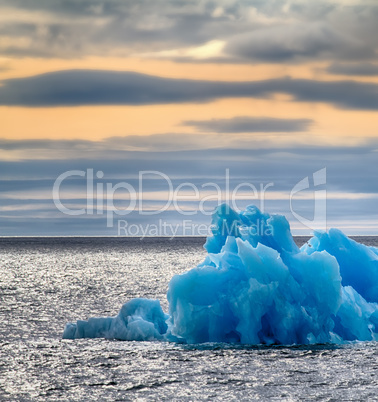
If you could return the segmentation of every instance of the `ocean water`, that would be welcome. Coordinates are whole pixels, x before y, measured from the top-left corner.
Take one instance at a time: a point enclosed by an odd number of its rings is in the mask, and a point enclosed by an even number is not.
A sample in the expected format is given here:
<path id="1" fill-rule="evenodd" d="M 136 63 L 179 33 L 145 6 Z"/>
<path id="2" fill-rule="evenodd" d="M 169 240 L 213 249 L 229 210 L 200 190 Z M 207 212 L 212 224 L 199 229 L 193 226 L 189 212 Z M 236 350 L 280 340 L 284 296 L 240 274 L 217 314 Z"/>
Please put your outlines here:
<path id="1" fill-rule="evenodd" d="M 0 238 L 0 400 L 78 400 L 236 400 L 378 400 L 378 344 L 361 342 L 345 346 L 325 345 L 282 347 L 259 347 L 218 344 L 184 345 L 156 342 L 125 342 L 100 339 L 62 340 L 61 336 L 66 322 L 96 316 L 116 315 L 124 302 L 136 296 L 161 299 L 163 308 L 167 311 L 166 292 L 170 277 L 196 266 L 204 257 L 203 238 L 146 238 L 142 240 L 134 238 Z M 378 237 L 359 237 L 355 240 L 378 247 Z M 301 244 L 309 238 L 297 237 L 296 241 Z"/>

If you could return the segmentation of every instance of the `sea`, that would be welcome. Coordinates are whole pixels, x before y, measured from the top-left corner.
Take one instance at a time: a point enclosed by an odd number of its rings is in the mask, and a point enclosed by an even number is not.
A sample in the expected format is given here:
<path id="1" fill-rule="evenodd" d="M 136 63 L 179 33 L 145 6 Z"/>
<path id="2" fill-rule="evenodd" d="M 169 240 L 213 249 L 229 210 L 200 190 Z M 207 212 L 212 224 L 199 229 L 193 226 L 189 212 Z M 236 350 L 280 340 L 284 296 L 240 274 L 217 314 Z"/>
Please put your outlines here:
<path id="1" fill-rule="evenodd" d="M 133 342 L 99 339 L 61 340 L 65 323 L 96 316 L 115 316 L 124 302 L 136 297 L 142 297 L 161 300 L 163 309 L 167 311 L 166 294 L 170 278 L 195 266 L 204 259 L 203 238 L 153 238 L 43 237 L 0 238 L 0 400 L 23 401 L 154 401 L 158 400 L 177 401 L 215 400 L 224 401 L 258 400 L 271 401 L 371 401 L 378 400 L 378 342 L 358 342 L 342 346 L 327 344 L 307 346 L 248 346 L 213 343 L 190 345 L 161 342 Z M 378 247 L 378 237 L 358 237 L 354 240 Z M 302 244 L 309 238 L 295 237 L 297 244 Z"/>

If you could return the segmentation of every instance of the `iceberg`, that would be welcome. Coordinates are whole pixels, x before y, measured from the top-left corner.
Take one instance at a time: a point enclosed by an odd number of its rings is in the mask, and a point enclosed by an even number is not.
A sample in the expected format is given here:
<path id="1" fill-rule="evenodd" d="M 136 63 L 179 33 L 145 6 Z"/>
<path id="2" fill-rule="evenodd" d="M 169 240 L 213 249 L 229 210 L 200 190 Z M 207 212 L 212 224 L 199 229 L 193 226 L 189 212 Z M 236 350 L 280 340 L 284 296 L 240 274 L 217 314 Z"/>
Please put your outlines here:
<path id="1" fill-rule="evenodd" d="M 169 318 L 163 311 L 158 300 L 152 300 L 140 298 L 136 298 L 131 300 L 123 305 L 119 313 L 116 317 L 97 317 L 91 318 L 87 321 L 78 320 L 76 323 L 68 323 L 65 328 L 63 338 L 67 339 L 86 338 L 102 338 L 136 341 L 163 340 L 163 336 L 167 331 L 167 325 L 165 321 Z"/>
<path id="2" fill-rule="evenodd" d="M 143 341 L 166 341 L 192 344 L 210 342 L 253 344 L 281 345 L 328 343 L 343 343 L 351 341 L 378 341 L 378 249 L 357 243 L 336 229 L 331 229 L 328 233 L 318 232 L 302 247 L 298 248 L 292 237 L 289 224 L 284 216 L 264 214 L 252 204 L 239 214 L 226 204 L 221 204 L 214 213 L 212 220 L 212 234 L 208 237 L 204 246 L 208 253 L 204 261 L 194 268 L 171 279 L 167 294 L 169 306 L 168 315 L 163 311 L 158 300 L 133 299 L 125 303 L 116 317 L 101 317 L 67 324 L 63 334 L 64 339 L 91 338 L 101 337 L 111 339 Z"/>

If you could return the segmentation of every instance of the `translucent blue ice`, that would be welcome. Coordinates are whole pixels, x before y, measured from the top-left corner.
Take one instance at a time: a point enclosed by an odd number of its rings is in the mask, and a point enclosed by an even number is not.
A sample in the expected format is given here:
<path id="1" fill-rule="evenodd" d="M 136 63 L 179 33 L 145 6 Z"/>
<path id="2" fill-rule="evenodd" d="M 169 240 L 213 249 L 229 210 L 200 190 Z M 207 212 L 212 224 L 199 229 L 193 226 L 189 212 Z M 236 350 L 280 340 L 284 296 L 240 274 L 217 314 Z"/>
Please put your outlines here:
<path id="1" fill-rule="evenodd" d="M 169 318 L 163 311 L 158 300 L 152 300 L 139 298 L 133 299 L 123 305 L 118 315 L 114 317 L 101 317 L 91 318 L 87 321 L 78 320 L 75 324 L 69 322 L 65 328 L 63 338 L 69 339 L 82 338 L 102 338 L 125 340 L 147 341 L 150 340 L 162 340 L 167 330 L 167 325 L 165 321 Z"/>
<path id="2" fill-rule="evenodd" d="M 340 343 L 357 340 L 365 341 L 378 339 L 378 250 L 355 242 L 336 229 L 332 229 L 327 233 L 315 233 L 314 237 L 299 250 L 292 237 L 289 224 L 284 216 L 265 214 L 253 205 L 240 213 L 235 212 L 228 205 L 222 204 L 214 213 L 212 223 L 212 234 L 207 240 L 205 246 L 208 254 L 204 261 L 195 268 L 171 279 L 168 290 L 169 314 L 163 313 L 158 300 L 134 299 L 125 303 L 117 317 L 95 318 L 66 325 L 63 338 L 86 338 L 101 337 L 125 340 L 162 340 L 188 343 L 221 342 L 252 344 L 287 344 Z"/>

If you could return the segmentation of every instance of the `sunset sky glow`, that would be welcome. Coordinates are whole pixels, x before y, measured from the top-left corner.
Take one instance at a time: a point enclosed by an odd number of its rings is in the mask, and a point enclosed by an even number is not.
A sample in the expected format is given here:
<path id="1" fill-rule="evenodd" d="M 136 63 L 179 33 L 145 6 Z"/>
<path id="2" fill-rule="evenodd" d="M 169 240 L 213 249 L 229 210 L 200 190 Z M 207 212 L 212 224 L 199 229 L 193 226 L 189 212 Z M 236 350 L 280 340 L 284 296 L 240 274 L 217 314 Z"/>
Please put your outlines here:
<path id="1" fill-rule="evenodd" d="M 52 199 L 53 182 L 66 170 L 103 171 L 103 178 L 95 177 L 95 184 L 125 181 L 136 187 L 140 170 L 159 171 L 169 176 L 175 186 L 187 181 L 199 186 L 209 182 L 218 183 L 223 190 L 225 170 L 229 170 L 232 187 L 247 182 L 257 187 L 271 183 L 264 206 L 269 212 L 286 214 L 296 234 L 309 234 L 308 230 L 296 222 L 289 210 L 288 196 L 295 183 L 323 168 L 327 169 L 327 225 L 341 228 L 348 234 L 378 234 L 378 6 L 377 1 L 225 0 L 137 0 L 75 0 L 0 0 L 0 235 L 117 235 L 117 228 L 108 228 L 103 215 L 66 216 L 56 208 Z M 78 177 L 64 185 L 62 196 L 73 209 L 86 204 L 86 180 Z M 150 179 L 145 181 L 146 207 L 153 210 L 164 202 L 165 181 Z M 136 211 L 126 216 L 133 223 L 154 222 L 159 219 L 177 223 L 181 219 L 172 208 L 157 216 L 142 216 Z M 310 217 L 313 201 L 307 193 L 297 201 L 297 210 Z M 196 204 L 189 199 L 183 202 L 186 209 L 195 211 Z M 209 222 L 209 216 L 191 216 L 197 222 Z"/>

